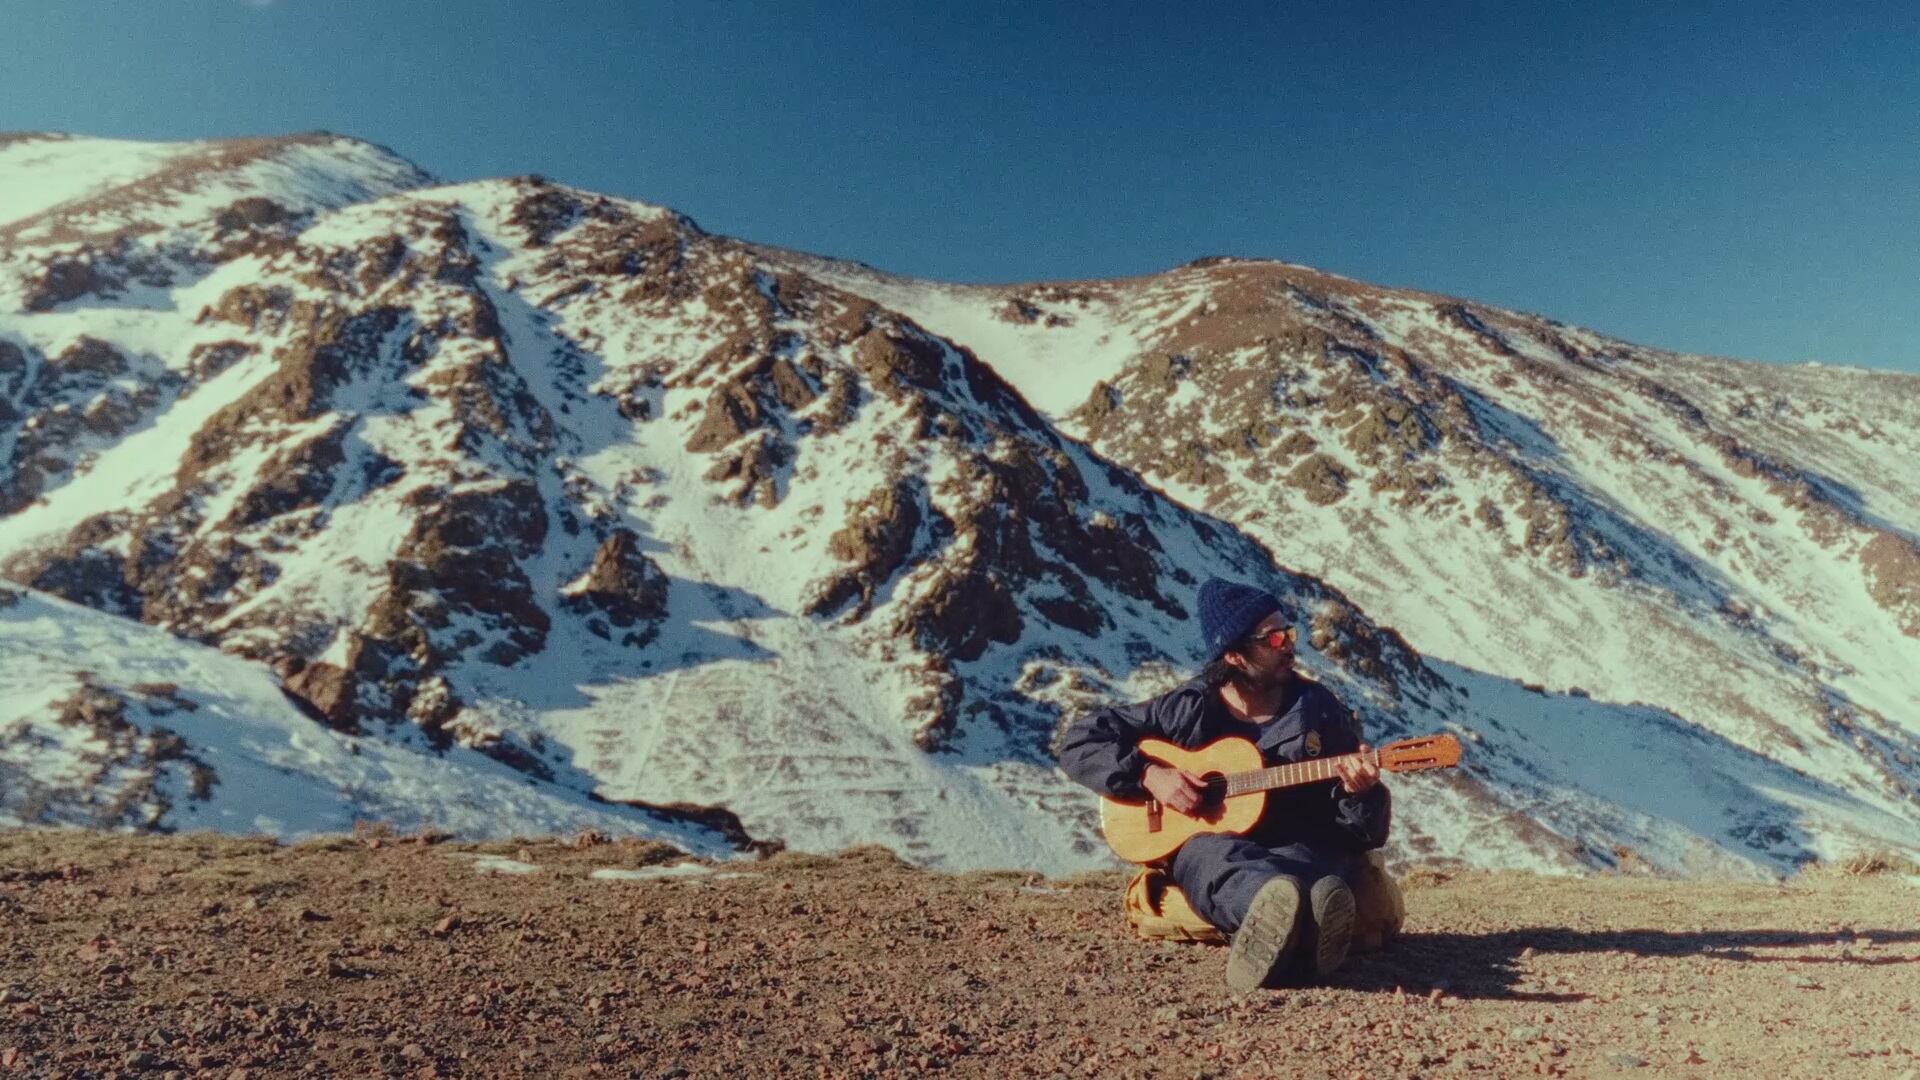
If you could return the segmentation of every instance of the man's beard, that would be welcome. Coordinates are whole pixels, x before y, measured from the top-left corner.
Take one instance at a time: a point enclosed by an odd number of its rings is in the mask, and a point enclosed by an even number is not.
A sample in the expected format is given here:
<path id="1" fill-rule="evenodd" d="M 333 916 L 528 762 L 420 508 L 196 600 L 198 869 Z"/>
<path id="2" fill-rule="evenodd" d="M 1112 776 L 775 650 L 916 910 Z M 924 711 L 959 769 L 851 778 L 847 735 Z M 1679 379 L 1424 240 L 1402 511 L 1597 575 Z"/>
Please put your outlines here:
<path id="1" fill-rule="evenodd" d="M 1256 692 L 1270 690 L 1286 685 L 1294 679 L 1296 674 L 1293 664 L 1289 663 L 1283 666 L 1278 666 L 1263 673 L 1255 673 L 1243 671 L 1235 671 L 1231 677 L 1241 690 Z"/>

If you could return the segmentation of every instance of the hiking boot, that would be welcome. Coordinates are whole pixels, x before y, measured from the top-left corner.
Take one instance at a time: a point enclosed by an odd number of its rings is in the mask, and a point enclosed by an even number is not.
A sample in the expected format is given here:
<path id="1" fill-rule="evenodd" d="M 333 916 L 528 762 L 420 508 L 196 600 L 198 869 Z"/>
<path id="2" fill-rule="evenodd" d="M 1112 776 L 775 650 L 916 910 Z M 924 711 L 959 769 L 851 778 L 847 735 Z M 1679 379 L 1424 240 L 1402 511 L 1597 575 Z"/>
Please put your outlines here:
<path id="1" fill-rule="evenodd" d="M 1228 987 L 1238 994 L 1275 984 L 1295 943 L 1303 890 L 1298 879 L 1282 875 L 1266 883 L 1255 896 L 1239 929 L 1232 937 L 1225 976 Z M 1351 897 L 1347 908 L 1351 912 Z"/>
<path id="2" fill-rule="evenodd" d="M 1352 892 L 1341 877 L 1329 875 L 1315 882 L 1310 893 L 1310 906 L 1316 930 L 1313 960 L 1313 974 L 1323 980 L 1338 969 L 1346 960 L 1350 949 L 1356 913 L 1356 902 Z"/>

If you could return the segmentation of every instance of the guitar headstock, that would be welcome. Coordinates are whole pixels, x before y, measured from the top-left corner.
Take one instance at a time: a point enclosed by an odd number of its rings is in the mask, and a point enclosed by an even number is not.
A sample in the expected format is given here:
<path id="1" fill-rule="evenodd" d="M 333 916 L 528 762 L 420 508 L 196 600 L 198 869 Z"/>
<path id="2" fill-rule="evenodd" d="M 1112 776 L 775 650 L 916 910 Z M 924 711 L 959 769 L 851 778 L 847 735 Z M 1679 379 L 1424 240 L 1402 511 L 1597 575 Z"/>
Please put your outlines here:
<path id="1" fill-rule="evenodd" d="M 1385 772 L 1405 772 L 1450 767 L 1458 764 L 1462 754 L 1461 746 L 1453 735 L 1439 734 L 1401 740 L 1378 747 L 1379 767 Z"/>

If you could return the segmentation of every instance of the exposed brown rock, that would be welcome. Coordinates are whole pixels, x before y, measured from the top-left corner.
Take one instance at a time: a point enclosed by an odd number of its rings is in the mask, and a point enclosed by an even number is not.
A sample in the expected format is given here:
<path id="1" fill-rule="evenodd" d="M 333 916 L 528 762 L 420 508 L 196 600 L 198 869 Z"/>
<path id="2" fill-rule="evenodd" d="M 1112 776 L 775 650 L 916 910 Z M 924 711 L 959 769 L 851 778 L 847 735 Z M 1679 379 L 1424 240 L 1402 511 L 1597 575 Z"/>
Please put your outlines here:
<path id="1" fill-rule="evenodd" d="M 115 291 L 124 286 L 122 278 L 90 256 L 51 259 L 35 276 L 28 280 L 23 300 L 23 308 L 30 312 L 50 311 L 62 304 L 90 295 Z"/>
<path id="2" fill-rule="evenodd" d="M 737 850 L 771 856 L 785 849 L 784 841 L 753 838 L 734 812 L 722 806 L 711 806 L 684 802 L 658 803 L 624 799 L 606 799 L 596 795 L 595 801 L 631 806 L 645 810 L 665 821 L 691 823 L 712 829 L 725 838 Z"/>
<path id="3" fill-rule="evenodd" d="M 52 704 L 52 723 L 86 731 L 88 739 L 73 751 L 88 772 L 74 783 L 46 782 L 0 769 L 8 782 L 0 785 L 0 808 L 28 822 L 87 826 L 98 828 L 159 829 L 172 804 L 159 785 L 164 773 L 184 774 L 191 798 L 206 798 L 216 777 L 179 734 L 159 725 L 145 732 L 128 717 L 133 704 L 117 690 L 97 685 L 84 673 L 79 686 L 70 694 Z"/>
<path id="4" fill-rule="evenodd" d="M 332 728 L 351 734 L 359 731 L 356 703 L 357 681 L 353 672 L 330 663 L 288 658 L 276 666 L 276 672 L 281 676 L 283 692 L 307 713 Z"/>
<path id="5" fill-rule="evenodd" d="M 755 394 L 742 381 L 733 381 L 716 388 L 708 398 L 701 422 L 687 442 L 687 450 L 694 452 L 709 452 L 720 449 L 758 425 L 762 417 L 762 411 Z"/>
<path id="6" fill-rule="evenodd" d="M 250 196 L 237 200 L 217 213 L 215 217 L 216 228 L 222 231 L 242 231 L 268 228 L 292 222 L 300 215 L 268 197 Z"/>
<path id="7" fill-rule="evenodd" d="M 460 743 L 535 779 L 550 783 L 555 780 L 555 774 L 549 764 L 537 753 L 525 746 L 511 733 L 495 731 L 476 732 L 466 728 L 456 717 L 456 722 L 445 731 L 430 731 L 436 738 L 436 745 L 449 745 L 456 736 Z M 541 737 L 536 733 L 531 737 L 537 742 Z"/>
<path id="8" fill-rule="evenodd" d="M 531 481 L 517 480 L 445 493 L 425 489 L 409 498 L 422 512 L 387 570 L 387 590 L 370 610 L 365 631 L 378 660 L 368 659 L 398 679 L 392 686 L 402 708 L 413 692 L 409 674 L 431 674 L 453 656 L 480 648 L 483 641 L 471 628 L 444 635 L 457 611 L 487 628 L 492 636 L 477 657 L 505 666 L 543 648 L 551 620 L 537 601 L 520 560 L 537 554 L 547 535 L 547 516 L 538 488 Z"/>
<path id="9" fill-rule="evenodd" d="M 291 250 L 296 246 L 295 237 L 310 217 L 263 196 L 247 196 L 236 201 L 215 214 L 213 234 L 195 254 L 213 263 L 224 263 L 245 254 L 269 255 Z"/>
<path id="10" fill-rule="evenodd" d="M 253 332 L 272 331 L 293 303 L 291 291 L 283 287 L 243 284 L 231 288 L 198 314 L 196 322 L 218 321 L 235 324 Z"/>
<path id="11" fill-rule="evenodd" d="M 401 237 L 390 233 L 365 239 L 354 249 L 353 256 L 357 263 L 351 281 L 360 296 L 371 296 L 384 284 L 394 278 L 406 261 L 409 253 L 408 243 Z"/>
<path id="12" fill-rule="evenodd" d="M 1444 321 L 1450 323 L 1471 335 L 1487 350 L 1501 356 L 1516 360 L 1524 360 L 1506 341 L 1497 330 L 1492 327 L 1476 311 L 1458 302 L 1440 305 L 1435 312 Z M 1559 381 L 1561 377 L 1555 376 L 1553 381 Z"/>
<path id="13" fill-rule="evenodd" d="M 160 521 L 135 531 L 131 556 L 125 561 L 126 573 L 142 593 L 142 617 L 151 623 L 199 627 L 223 615 L 245 594 L 250 594 L 272 580 L 278 570 L 255 546 L 218 531 L 203 538 L 183 539 L 172 522 Z"/>
<path id="14" fill-rule="evenodd" d="M 814 431 L 821 434 L 831 433 L 844 427 L 857 413 L 860 394 L 857 380 L 844 372 L 837 372 L 827 379 L 826 393 L 822 401 L 810 414 Z"/>
<path id="15" fill-rule="evenodd" d="M 1011 643 L 1019 639 L 1023 624 L 1015 599 L 1017 582 L 1033 581 L 1043 570 L 1017 502 L 995 498 L 1005 493 L 1005 477 L 986 462 L 970 462 L 974 474 L 960 478 L 955 487 L 966 492 L 970 501 L 952 523 L 953 541 L 947 548 L 961 553 L 950 558 L 898 616 L 898 628 L 928 652 L 962 661 L 977 660 L 991 642 Z"/>
<path id="16" fill-rule="evenodd" d="M 48 359 L 43 378 L 60 383 L 73 383 L 93 385 L 127 373 L 129 366 L 126 358 L 109 343 L 90 336 L 82 336 L 64 351 Z"/>
<path id="17" fill-rule="evenodd" d="M 872 605 L 875 591 L 885 585 L 907 563 L 922 520 L 922 490 L 915 484 L 904 480 L 879 489 L 848 508 L 847 523 L 829 539 L 828 552 L 845 566 L 816 585 L 814 597 L 805 608 L 807 615 L 820 615 L 837 611 L 850 600 L 858 600 L 850 618 L 863 618 Z"/>
<path id="18" fill-rule="evenodd" d="M 689 299 L 698 291 L 694 275 L 688 272 L 690 238 L 699 236 L 689 221 L 673 216 L 637 221 L 623 212 L 611 211 L 603 222 L 588 222 L 570 234 L 557 249 L 584 272 L 601 277 L 605 288 L 613 289 L 615 279 L 628 283 L 615 294 L 619 303 L 637 308 Z"/>
<path id="19" fill-rule="evenodd" d="M 143 612 L 143 598 L 123 561 L 112 554 L 92 548 L 92 541 L 83 538 L 88 525 L 83 524 L 62 545 L 21 554 L 7 563 L 2 571 L 7 578 L 27 586 L 94 609 L 139 619 Z"/>
<path id="20" fill-rule="evenodd" d="M 757 437 L 736 447 L 704 475 L 705 480 L 717 483 L 733 483 L 727 496 L 733 501 L 744 505 L 750 502 L 765 508 L 776 506 L 781 498 L 780 471 L 790 460 L 790 452 L 784 442 L 771 432 L 764 432 Z"/>
<path id="21" fill-rule="evenodd" d="M 814 310 L 815 328 L 820 344 L 827 347 L 850 345 L 861 337 L 883 317 L 883 309 L 867 298 L 834 290 L 826 290 L 827 296 Z"/>
<path id="22" fill-rule="evenodd" d="M 188 377 L 191 381 L 201 382 L 215 377 L 239 361 L 257 352 L 257 347 L 250 343 L 234 340 L 206 342 L 195 345 L 189 355 Z"/>
<path id="23" fill-rule="evenodd" d="M 24 350 L 12 342 L 0 338 L 0 395 L 17 393 L 25 387 L 27 378 L 28 358 Z"/>
<path id="24" fill-rule="evenodd" d="M 405 714 L 408 720 L 432 736 L 439 736 L 461 712 L 462 703 L 444 676 L 432 675 L 418 681 L 411 689 L 411 697 L 406 706 Z"/>
<path id="25" fill-rule="evenodd" d="M 74 137 L 64 133 L 40 132 L 21 132 L 0 132 L 0 149 L 6 149 L 16 146 L 41 141 L 56 142 L 70 139 Z"/>
<path id="26" fill-rule="evenodd" d="M 607 624 L 622 630 L 621 643 L 634 647 L 643 646 L 657 634 L 659 621 L 667 615 L 669 578 L 640 548 L 638 535 L 622 527 L 601 543 L 583 583 L 565 599 L 570 611 L 596 614 L 602 618 L 590 618 L 587 626 L 602 637 L 611 637 Z"/>
<path id="27" fill-rule="evenodd" d="M 1079 595 L 1049 596 L 1042 595 L 1032 599 L 1033 606 L 1051 623 L 1074 631 L 1084 636 L 1092 637 L 1107 627 L 1108 621 L 1098 606 L 1086 592 L 1084 582 L 1075 578 L 1074 583 L 1079 586 Z"/>
<path id="28" fill-rule="evenodd" d="M 334 473 L 345 461 L 343 445 L 352 425 L 344 420 L 322 435 L 279 451 L 261 467 L 250 488 L 237 502 L 223 525 L 227 528 L 243 528 L 298 509 L 317 505 L 331 492 L 336 481 Z"/>
<path id="29" fill-rule="evenodd" d="M 1575 513 L 1552 493 L 1529 478 L 1523 482 L 1527 494 L 1513 511 L 1525 524 L 1522 545 L 1530 553 L 1545 555 L 1550 566 L 1575 577 L 1583 576 L 1586 571 L 1586 560 L 1582 557 L 1581 536 L 1577 527 Z"/>
<path id="30" fill-rule="evenodd" d="M 853 362 L 868 384 L 890 399 L 898 399 L 910 389 L 931 390 L 940 387 L 945 367 L 943 346 L 919 334 L 875 326 L 861 336 L 854 344 Z"/>
<path id="31" fill-rule="evenodd" d="M 935 655 L 928 659 L 926 668 L 918 674 L 922 690 L 910 696 L 903 706 L 903 716 L 911 726 L 911 737 L 917 748 L 930 754 L 941 750 L 958 730 L 962 720 L 965 686 L 951 671 L 951 665 L 945 657 Z"/>
<path id="32" fill-rule="evenodd" d="M 912 634 L 917 645 L 922 649 L 962 661 L 977 660 L 992 642 L 1009 644 L 1018 640 L 1024 627 L 1011 590 L 982 560 L 968 558 L 958 567 L 942 571 L 927 584 L 918 600 L 903 616 L 901 629 Z"/>
<path id="33" fill-rule="evenodd" d="M 1137 514 L 1124 513 L 1117 518 L 1097 512 L 1085 520 L 1075 517 L 1072 522 L 1079 527 L 1069 546 L 1059 549 L 1080 569 L 1126 595 L 1144 600 L 1175 618 L 1185 618 L 1186 614 L 1181 604 L 1161 591 L 1161 571 L 1155 557 L 1164 554 L 1149 523 Z"/>
<path id="34" fill-rule="evenodd" d="M 1345 497 L 1353 474 L 1347 467 L 1323 453 L 1315 453 L 1303 460 L 1285 475 L 1287 483 L 1302 492 L 1309 501 L 1319 505 L 1330 505 Z"/>
<path id="35" fill-rule="evenodd" d="M 1861 550 L 1860 556 L 1870 596 L 1894 617 L 1903 635 L 1920 638 L 1920 547 L 1898 534 L 1880 530 Z"/>
<path id="36" fill-rule="evenodd" d="M 1093 429 L 1099 430 L 1104 429 L 1108 420 L 1113 417 L 1123 400 L 1121 391 L 1105 379 L 1095 383 L 1086 400 L 1072 412 L 1072 416 Z"/>
<path id="37" fill-rule="evenodd" d="M 1412 687 L 1435 688 L 1443 684 L 1396 631 L 1376 625 L 1342 596 L 1330 594 L 1320 599 L 1310 614 L 1308 625 L 1308 639 L 1315 650 L 1355 672 L 1386 685 L 1397 696 Z"/>
<path id="38" fill-rule="evenodd" d="M 1050 430 L 1051 425 L 1041 418 L 1022 395 L 989 366 L 981 362 L 966 348 L 957 348 L 961 372 L 969 392 L 977 403 L 1000 422 L 1020 431 L 1037 432 Z"/>
<path id="39" fill-rule="evenodd" d="M 1275 457 L 1290 458 L 1317 450 L 1318 442 L 1304 430 L 1297 429 L 1290 432 L 1273 447 Z"/>
<path id="40" fill-rule="evenodd" d="M 1428 446 L 1429 436 L 1418 412 L 1398 403 L 1375 404 L 1359 423 L 1348 429 L 1346 444 L 1365 460 L 1376 460 L 1386 456 L 1404 459 L 1419 453 Z"/>
<path id="41" fill-rule="evenodd" d="M 579 220 L 582 210 L 581 200 L 573 191 L 548 184 L 544 178 L 536 175 L 519 178 L 524 193 L 516 201 L 507 219 L 510 224 L 527 232 L 529 246 L 538 248 L 547 246 L 555 236 L 571 227 Z"/>
<path id="42" fill-rule="evenodd" d="M 767 378 L 771 384 L 774 397 L 789 410 L 799 410 L 811 402 L 817 395 L 813 385 L 784 355 L 770 358 L 767 367 Z"/>
<path id="43" fill-rule="evenodd" d="M 812 403 L 818 395 L 816 382 L 825 372 L 810 378 L 785 354 L 791 340 L 757 325 L 736 332 L 704 356 L 697 370 L 703 372 L 719 370 L 736 372 L 711 390 L 703 408 L 702 419 L 687 444 L 689 450 L 702 453 L 718 450 L 754 429 L 775 424 L 775 415 L 791 415 Z"/>
<path id="44" fill-rule="evenodd" d="M 1504 519 L 1498 507 L 1489 499 L 1484 497 L 1479 500 L 1474 509 L 1474 518 L 1490 530 L 1498 530 L 1503 527 Z"/>
<path id="45" fill-rule="evenodd" d="M 383 307 L 352 315 L 338 308 L 309 306 L 303 302 L 295 305 L 291 314 L 306 329 L 277 354 L 276 370 L 245 396 L 216 412 L 194 435 L 177 474 L 179 487 L 190 490 L 204 474 L 221 465 L 254 435 L 249 432 L 265 421 L 293 421 L 311 419 L 328 407 L 332 392 L 349 379 L 354 366 L 378 355 L 381 341 L 403 320 L 401 309 Z"/>
<path id="46" fill-rule="evenodd" d="M 61 479 L 81 456 L 134 427 L 183 382 L 179 376 L 145 357 L 137 365 L 106 341 L 84 336 L 31 371 L 25 352 L 8 343 L 0 354 L 0 394 L 18 394 L 19 410 L 0 396 L 0 423 L 23 421 L 13 442 L 11 468 L 0 472 L 0 514 L 24 508 Z"/>

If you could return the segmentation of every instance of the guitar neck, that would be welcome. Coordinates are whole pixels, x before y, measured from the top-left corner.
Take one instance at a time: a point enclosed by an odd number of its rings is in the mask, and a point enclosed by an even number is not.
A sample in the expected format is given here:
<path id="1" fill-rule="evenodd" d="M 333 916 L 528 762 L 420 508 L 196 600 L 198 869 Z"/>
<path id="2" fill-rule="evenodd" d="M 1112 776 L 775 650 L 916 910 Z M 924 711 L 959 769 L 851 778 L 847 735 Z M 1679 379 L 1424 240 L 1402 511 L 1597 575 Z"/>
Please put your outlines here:
<path id="1" fill-rule="evenodd" d="M 1379 755 L 1377 750 L 1301 761 L 1248 772 L 1230 774 L 1225 777 L 1227 797 L 1314 783 L 1338 778 L 1337 763 L 1348 761 L 1364 762 L 1379 766 Z"/>

